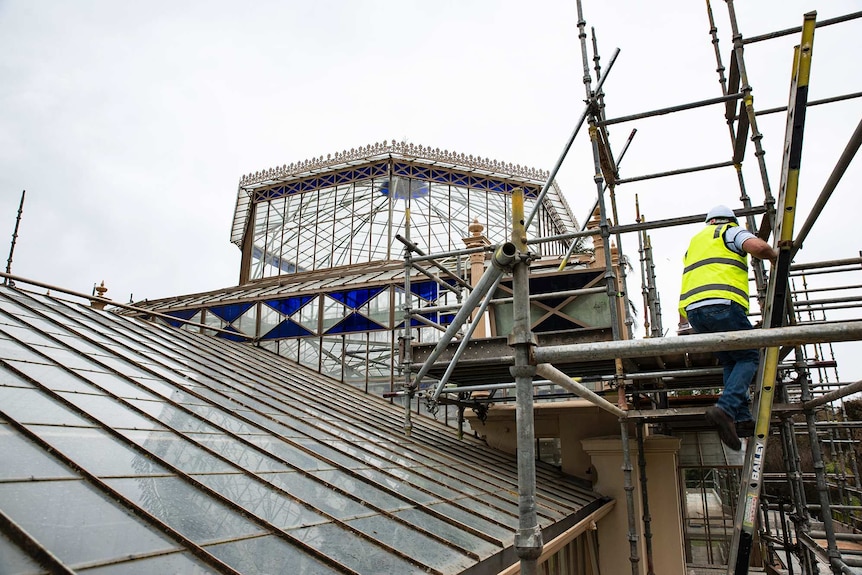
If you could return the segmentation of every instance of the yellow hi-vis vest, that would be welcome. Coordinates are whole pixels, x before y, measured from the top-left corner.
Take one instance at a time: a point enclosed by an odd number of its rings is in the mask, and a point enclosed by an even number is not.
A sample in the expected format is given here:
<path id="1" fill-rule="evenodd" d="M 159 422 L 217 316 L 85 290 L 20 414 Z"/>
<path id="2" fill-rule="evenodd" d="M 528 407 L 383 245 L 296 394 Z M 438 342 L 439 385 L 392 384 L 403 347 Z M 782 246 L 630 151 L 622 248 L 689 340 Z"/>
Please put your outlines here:
<path id="1" fill-rule="evenodd" d="M 693 237 L 684 258 L 684 268 L 679 306 L 679 313 L 687 318 L 685 308 L 693 303 L 707 299 L 725 299 L 737 302 L 747 311 L 749 307 L 748 288 L 748 270 L 747 255 L 740 255 L 726 247 L 723 236 L 725 231 L 736 223 L 709 225 Z"/>

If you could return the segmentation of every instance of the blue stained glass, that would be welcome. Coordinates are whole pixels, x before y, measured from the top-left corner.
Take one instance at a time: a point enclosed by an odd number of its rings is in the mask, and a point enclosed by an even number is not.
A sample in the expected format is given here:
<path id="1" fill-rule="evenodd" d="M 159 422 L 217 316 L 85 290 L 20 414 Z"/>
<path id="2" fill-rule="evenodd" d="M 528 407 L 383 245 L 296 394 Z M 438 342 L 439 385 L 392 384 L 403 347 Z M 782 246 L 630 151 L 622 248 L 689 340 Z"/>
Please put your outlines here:
<path id="1" fill-rule="evenodd" d="M 297 296 L 284 299 L 265 301 L 264 303 L 274 309 L 287 316 L 291 315 L 297 311 L 303 306 L 316 297 L 317 296 Z"/>
<path id="2" fill-rule="evenodd" d="M 411 283 L 411 292 L 416 295 L 430 301 L 436 300 L 438 296 L 438 285 L 432 281 L 422 282 Z"/>
<path id="3" fill-rule="evenodd" d="M 312 335 L 312 332 L 290 320 L 285 320 L 261 337 L 261 339 L 277 339 L 291 337 L 300 337 Z"/>
<path id="4" fill-rule="evenodd" d="M 413 180 L 405 181 L 401 179 L 394 179 L 393 184 L 394 191 L 390 195 L 389 182 L 384 181 L 378 188 L 379 193 L 384 196 L 390 196 L 395 199 L 417 198 L 427 196 L 429 189 L 428 183 L 423 181 Z"/>
<path id="5" fill-rule="evenodd" d="M 251 308 L 255 304 L 251 303 L 239 303 L 237 304 L 233 304 L 208 308 L 208 311 L 216 315 L 228 323 L 231 323 Z"/>
<path id="6" fill-rule="evenodd" d="M 466 177 L 458 175 L 454 175 L 451 179 L 451 183 L 455 185 L 463 186 L 467 186 L 467 181 Z"/>
<path id="7" fill-rule="evenodd" d="M 448 182 L 450 173 L 442 170 L 429 169 L 430 174 L 428 179 L 439 182 Z"/>
<path id="8" fill-rule="evenodd" d="M 455 317 L 455 314 L 441 314 L 440 317 L 440 323 L 443 324 L 451 324 Z"/>
<path id="9" fill-rule="evenodd" d="M 223 328 L 224 330 L 237 333 L 234 335 L 222 332 L 218 332 L 216 336 L 229 340 L 239 342 L 244 342 L 249 340 L 249 336 L 240 332 L 231 326 L 226 326 L 228 327 Z"/>
<path id="10" fill-rule="evenodd" d="M 381 330 L 386 330 L 387 328 L 363 316 L 356 313 L 350 313 L 345 319 L 326 331 L 327 334 Z"/>
<path id="11" fill-rule="evenodd" d="M 168 311 L 166 315 L 179 318 L 181 320 L 188 320 L 194 316 L 200 310 L 196 309 L 190 309 L 186 310 Z M 167 320 L 169 324 L 175 327 L 181 326 L 185 322 L 181 321 L 175 321 Z"/>
<path id="12" fill-rule="evenodd" d="M 364 305 L 371 299 L 383 291 L 384 287 L 372 288 L 359 289 L 341 292 L 335 292 L 327 295 L 352 309 L 356 309 Z"/>

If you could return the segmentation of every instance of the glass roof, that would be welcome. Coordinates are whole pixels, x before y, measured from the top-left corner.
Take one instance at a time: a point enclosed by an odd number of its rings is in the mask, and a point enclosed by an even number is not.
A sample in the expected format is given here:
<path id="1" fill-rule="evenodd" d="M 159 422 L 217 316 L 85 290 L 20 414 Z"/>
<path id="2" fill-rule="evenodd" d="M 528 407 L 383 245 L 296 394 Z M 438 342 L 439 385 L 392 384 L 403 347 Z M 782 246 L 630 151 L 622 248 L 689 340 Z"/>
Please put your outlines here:
<path id="1" fill-rule="evenodd" d="M 451 428 L 417 417 L 411 438 L 402 434 L 402 408 L 356 390 L 260 348 L 159 325 L 3 286 L 0 300 L 0 573 L 80 572 L 85 573 L 380 573 L 383 564 L 388 572 L 456 574 L 503 554 L 512 561 L 512 538 L 518 523 L 516 458 L 492 450 L 475 440 L 457 440 Z M 581 484 L 539 464 L 537 502 L 540 526 L 558 532 L 580 521 L 605 500 Z"/>

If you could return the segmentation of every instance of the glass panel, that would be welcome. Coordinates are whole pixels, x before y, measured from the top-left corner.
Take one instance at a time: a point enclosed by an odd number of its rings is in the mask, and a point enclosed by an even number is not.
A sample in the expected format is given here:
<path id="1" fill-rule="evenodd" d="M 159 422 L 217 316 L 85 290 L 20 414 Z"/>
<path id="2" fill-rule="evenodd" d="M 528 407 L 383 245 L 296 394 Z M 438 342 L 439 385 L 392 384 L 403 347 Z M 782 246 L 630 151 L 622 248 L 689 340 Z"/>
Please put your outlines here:
<path id="1" fill-rule="evenodd" d="M 83 481 L 50 481 L 48 482 L 0 483 L 0 508 L 64 563 L 83 563 L 123 558 L 129 555 L 176 549 L 177 545 L 160 534 Z"/>
<path id="2" fill-rule="evenodd" d="M 347 524 L 368 536 L 384 543 L 403 552 L 413 559 L 443 573 L 460 573 L 474 563 L 473 559 L 420 532 L 410 532 L 409 536 L 405 537 L 405 526 L 387 517 L 376 515 L 348 521 Z"/>
<path id="3" fill-rule="evenodd" d="M 168 426 L 179 431 L 186 432 L 197 432 L 218 433 L 221 431 L 200 418 L 193 415 L 172 405 L 162 402 L 130 400 L 129 403 L 156 418 Z"/>
<path id="4" fill-rule="evenodd" d="M 252 305 L 252 307 L 236 320 L 232 324 L 235 328 L 244 333 L 252 336 L 256 335 L 257 315 L 258 304 Z"/>
<path id="5" fill-rule="evenodd" d="M 225 321 L 220 318 L 215 314 L 208 311 L 204 315 L 204 323 L 208 326 L 216 328 L 223 328 L 227 325 Z"/>
<path id="6" fill-rule="evenodd" d="M 288 530 L 329 521 L 329 519 L 315 512 L 302 501 L 306 499 L 304 493 L 289 491 L 293 498 L 274 489 L 269 485 L 245 475 L 233 474 L 196 475 L 194 478 L 248 511 L 283 529 Z M 295 474 L 262 474 L 261 479 L 268 480 L 275 476 L 294 476 Z M 292 481 L 283 477 L 277 483 L 291 485 Z"/>
<path id="7" fill-rule="evenodd" d="M 77 477 L 77 475 L 43 451 L 40 447 L 30 441 L 6 424 L 0 424 L 0 480 L 17 479 L 31 480 L 35 479 Z"/>
<path id="8" fill-rule="evenodd" d="M 86 470 L 98 476 L 120 476 L 168 473 L 167 469 L 156 463 L 146 456 L 123 444 L 117 439 L 98 429 L 64 428 L 52 426 L 32 426 L 31 430 L 45 441 Z"/>
<path id="9" fill-rule="evenodd" d="M 11 418 L 21 423 L 27 423 L 58 424 L 74 426 L 93 426 L 92 422 L 73 413 L 67 408 L 35 389 L 16 388 L 0 385 L 0 403 L 3 407 L 3 411 Z M 16 377 L 6 372 L 4 376 L 4 383 Z"/>
<path id="10" fill-rule="evenodd" d="M 323 330 L 326 331 L 343 319 L 348 314 L 346 307 L 341 303 L 329 297 L 323 297 Z"/>
<path id="11" fill-rule="evenodd" d="M 186 407 L 202 418 L 216 426 L 232 433 L 243 434 L 252 434 L 261 432 L 260 428 L 254 427 L 232 415 L 220 408 L 212 405 L 188 404 Z M 213 428 L 212 432 L 219 433 L 217 429 Z"/>
<path id="12" fill-rule="evenodd" d="M 120 431 L 124 435 L 134 442 L 170 464 L 187 473 L 224 472 L 236 471 L 235 467 L 213 456 L 190 442 L 170 432 L 144 431 Z"/>
<path id="13" fill-rule="evenodd" d="M 143 389 L 119 376 L 112 373 L 106 373 L 88 371 L 84 372 L 78 372 L 83 378 L 96 384 L 110 393 L 117 395 L 124 398 L 155 399 L 157 396 L 147 390 Z M 87 385 L 90 392 L 96 392 L 95 387 Z M 149 380 L 147 387 L 151 387 L 155 380 Z M 75 391 L 74 389 L 62 390 L 65 391 Z M 165 388 L 164 383 L 158 387 Z"/>
<path id="14" fill-rule="evenodd" d="M 340 470 L 322 471 L 313 472 L 314 475 L 335 486 L 349 493 L 361 494 L 363 500 L 374 506 L 391 512 L 400 509 L 404 509 L 412 507 L 413 503 L 397 498 L 379 489 L 369 482 L 360 480 Z"/>
<path id="15" fill-rule="evenodd" d="M 248 470 L 256 472 L 269 471 L 285 471 L 285 464 L 248 446 L 229 437 L 212 435 L 199 437 L 199 442 L 219 454 Z M 301 468 L 320 469 L 324 464 L 295 448 L 283 442 L 268 436 L 248 436 L 257 444 L 264 444 L 266 450 L 283 459 Z"/>
<path id="16" fill-rule="evenodd" d="M 78 391 L 86 393 L 98 393 L 97 389 L 87 384 L 60 367 L 43 363 L 31 363 L 15 361 L 8 361 L 9 366 L 43 385 L 49 389 L 57 391 L 67 390 L 72 391 Z"/>
<path id="17" fill-rule="evenodd" d="M 293 361 L 298 361 L 299 340 L 293 339 L 284 339 L 279 341 L 278 348 L 278 354 Z"/>
<path id="18" fill-rule="evenodd" d="M 333 490 L 326 484 L 307 477 L 299 473 L 279 473 L 277 474 L 267 474 L 265 478 L 274 485 L 283 489 L 301 500 L 310 502 L 316 508 L 338 519 L 345 519 L 368 514 L 373 512 L 363 505 Z M 358 493 L 356 494 L 364 498 L 364 494 Z"/>
<path id="19" fill-rule="evenodd" d="M 206 550 L 241 573 L 269 573 L 331 575 L 336 575 L 340 572 L 312 557 L 305 551 L 275 536 L 266 536 L 234 542 L 210 546 Z M 376 573 L 385 573 L 386 569 L 382 569 Z"/>
<path id="20" fill-rule="evenodd" d="M 515 516 L 508 527 L 500 526 L 486 521 L 480 516 L 478 511 L 466 511 L 455 507 L 448 503 L 429 504 L 429 508 L 434 510 L 443 515 L 451 518 L 459 522 L 474 528 L 501 541 L 510 541 L 513 529 L 517 528 L 518 520 Z M 463 501 L 461 503 L 469 507 L 475 502 Z"/>
<path id="21" fill-rule="evenodd" d="M 412 524 L 419 525 L 431 532 L 444 538 L 448 541 L 462 549 L 468 549 L 483 557 L 499 550 L 499 546 L 487 541 L 438 518 L 430 515 L 416 508 L 411 508 L 395 512 L 394 515 L 403 519 Z"/>
<path id="22" fill-rule="evenodd" d="M 260 331 L 257 335 L 262 335 L 267 333 L 278 325 L 284 318 L 281 314 L 269 306 L 265 305 L 261 305 L 260 324 Z"/>
<path id="23" fill-rule="evenodd" d="M 139 414 L 132 411 L 129 406 L 123 404 L 119 401 L 109 397 L 68 393 L 63 391 L 60 395 L 67 400 L 109 427 L 116 428 L 154 429 L 160 427 L 158 423 L 152 421 Z"/>
<path id="24" fill-rule="evenodd" d="M 1 533 L 0 534 L 0 573 L 19 575 L 41 575 L 47 571 L 40 567 L 36 561 L 31 558 Z"/>
<path id="25" fill-rule="evenodd" d="M 345 529 L 334 525 L 321 525 L 298 530 L 293 532 L 300 540 L 314 548 L 319 550 L 339 562 L 360 573 L 370 574 L 391 573 L 406 574 L 417 573 L 427 573 L 426 569 L 414 565 L 388 552 L 370 541 L 353 534 Z"/>
<path id="26" fill-rule="evenodd" d="M 385 474 L 377 470 L 365 468 L 357 469 L 358 474 L 369 479 L 374 483 L 381 485 L 389 490 L 402 495 L 410 501 L 414 501 L 420 504 L 427 504 L 440 500 L 436 496 L 415 488 L 407 482 Z"/>
<path id="27" fill-rule="evenodd" d="M 367 349 L 366 334 L 354 334 L 345 337 L 344 362 L 344 381 L 365 390 L 366 371 Z"/>
<path id="28" fill-rule="evenodd" d="M 318 338 L 305 338 L 300 340 L 299 358 L 299 362 L 312 368 L 313 369 L 317 370 L 319 366 L 320 354 L 319 356 L 318 342 Z"/>
<path id="29" fill-rule="evenodd" d="M 7 360 L 18 360 L 28 362 L 45 362 L 44 358 L 34 353 L 20 344 L 0 335 L 0 358 Z"/>
<path id="30" fill-rule="evenodd" d="M 59 349 L 55 346 L 59 344 L 54 343 L 50 346 L 33 345 L 33 350 L 44 355 L 51 359 L 42 362 L 48 363 L 53 362 L 66 367 L 71 368 L 98 370 L 102 368 L 96 363 L 76 352 L 65 349 Z M 102 355 L 99 359 L 103 360 L 106 356 Z"/>
<path id="31" fill-rule="evenodd" d="M 189 323 L 185 323 L 185 322 L 181 324 L 181 328 L 190 331 L 197 333 L 200 332 L 201 328 L 189 324 L 192 323 L 202 323 L 202 311 L 199 311 L 189 318 Z"/>
<path id="32" fill-rule="evenodd" d="M 362 312 L 378 323 L 384 326 L 391 327 L 390 322 L 390 296 L 392 292 L 387 288 L 372 299 Z"/>
<path id="33" fill-rule="evenodd" d="M 315 439 L 309 438 L 299 438 L 296 442 L 313 452 L 332 462 L 336 465 L 350 469 L 356 469 L 367 466 L 363 462 L 340 452 L 326 445 Z M 332 468 L 332 465 L 322 463 L 318 469 L 323 469 Z M 319 430 L 315 429 L 312 433 L 319 434 Z"/>
<path id="34" fill-rule="evenodd" d="M 219 540 L 242 537 L 265 532 L 263 528 L 244 518 L 220 502 L 177 477 L 149 477 L 147 478 L 111 479 L 105 481 L 141 507 L 185 536 L 199 544 Z"/>
<path id="35" fill-rule="evenodd" d="M 325 337 L 321 339 L 321 359 L 320 372 L 340 381 L 342 376 L 343 339 L 340 335 L 335 337 Z"/>
<path id="36" fill-rule="evenodd" d="M 290 464 L 305 471 L 316 471 L 322 469 L 332 469 L 332 465 L 313 456 L 283 440 L 269 435 L 256 435 L 254 436 L 247 436 L 249 440 L 256 445 L 275 456 L 290 462 Z M 285 468 L 284 464 L 277 464 L 280 466 L 274 471 L 283 471 Z"/>
<path id="37" fill-rule="evenodd" d="M 189 553 L 171 553 L 173 554 L 118 563 L 92 568 L 77 568 L 75 572 L 90 575 L 149 575 L 162 574 L 205 575 L 214 575 L 218 572 L 213 568 L 201 562 Z"/>

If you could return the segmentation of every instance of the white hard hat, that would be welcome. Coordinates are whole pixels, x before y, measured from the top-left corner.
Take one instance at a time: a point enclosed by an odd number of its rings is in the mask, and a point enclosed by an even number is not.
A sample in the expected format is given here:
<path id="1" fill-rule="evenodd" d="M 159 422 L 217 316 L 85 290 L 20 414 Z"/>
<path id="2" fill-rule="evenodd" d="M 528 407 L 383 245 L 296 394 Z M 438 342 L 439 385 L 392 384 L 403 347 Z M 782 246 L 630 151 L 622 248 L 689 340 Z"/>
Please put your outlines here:
<path id="1" fill-rule="evenodd" d="M 726 206 L 722 205 L 718 205 L 710 209 L 705 218 L 705 223 L 707 223 L 711 220 L 715 218 L 728 219 L 736 222 L 737 218 L 731 209 Z"/>

